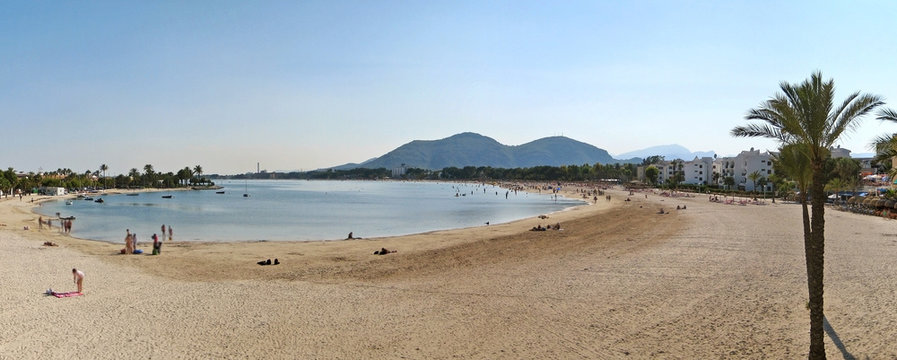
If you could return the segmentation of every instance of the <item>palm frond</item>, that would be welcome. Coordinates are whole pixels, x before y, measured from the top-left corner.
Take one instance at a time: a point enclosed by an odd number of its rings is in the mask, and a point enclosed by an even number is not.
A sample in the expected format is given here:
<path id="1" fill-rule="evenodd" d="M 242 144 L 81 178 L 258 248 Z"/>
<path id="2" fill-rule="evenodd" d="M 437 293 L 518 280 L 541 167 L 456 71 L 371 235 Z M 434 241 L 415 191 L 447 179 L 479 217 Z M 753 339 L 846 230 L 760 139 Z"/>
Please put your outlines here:
<path id="1" fill-rule="evenodd" d="M 897 122 L 897 111 L 896 111 L 892 109 L 881 109 L 883 110 L 879 111 L 877 119 L 879 120 L 886 121 L 892 121 Z"/>
<path id="2" fill-rule="evenodd" d="M 780 129 L 774 126 L 751 123 L 743 126 L 738 126 L 732 129 L 730 135 L 737 137 L 763 137 L 777 139 L 785 142 L 784 134 L 780 130 Z"/>

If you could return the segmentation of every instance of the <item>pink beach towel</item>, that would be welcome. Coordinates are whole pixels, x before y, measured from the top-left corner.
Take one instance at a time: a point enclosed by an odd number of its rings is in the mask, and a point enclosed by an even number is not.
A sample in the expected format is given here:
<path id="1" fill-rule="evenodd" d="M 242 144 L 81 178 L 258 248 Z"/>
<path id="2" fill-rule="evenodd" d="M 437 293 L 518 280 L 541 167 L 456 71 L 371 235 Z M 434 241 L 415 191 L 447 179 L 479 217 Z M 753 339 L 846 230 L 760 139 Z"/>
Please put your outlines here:
<path id="1" fill-rule="evenodd" d="M 71 297 L 83 295 L 82 293 L 75 291 L 71 291 L 73 292 L 58 293 L 60 292 L 53 292 L 50 294 L 58 298 L 69 297 Z"/>

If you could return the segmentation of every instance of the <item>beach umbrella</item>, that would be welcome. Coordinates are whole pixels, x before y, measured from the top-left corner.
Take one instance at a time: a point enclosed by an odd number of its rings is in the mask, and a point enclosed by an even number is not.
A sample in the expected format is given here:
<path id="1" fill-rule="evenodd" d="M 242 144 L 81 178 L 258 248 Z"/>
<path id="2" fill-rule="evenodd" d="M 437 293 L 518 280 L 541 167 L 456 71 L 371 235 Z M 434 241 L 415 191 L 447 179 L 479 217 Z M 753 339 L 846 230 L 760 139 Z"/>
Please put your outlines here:
<path id="1" fill-rule="evenodd" d="M 874 204 L 878 207 L 881 207 L 885 206 L 886 202 L 886 200 L 879 198 L 876 202 L 876 204 Z"/>
<path id="2" fill-rule="evenodd" d="M 873 198 L 869 197 L 867 197 L 867 198 L 863 200 L 862 204 L 866 206 L 872 206 L 872 204 Z"/>
<path id="3" fill-rule="evenodd" d="M 856 201 L 856 196 L 851 196 L 853 197 L 848 198 L 847 203 L 850 204 L 854 204 Z"/>

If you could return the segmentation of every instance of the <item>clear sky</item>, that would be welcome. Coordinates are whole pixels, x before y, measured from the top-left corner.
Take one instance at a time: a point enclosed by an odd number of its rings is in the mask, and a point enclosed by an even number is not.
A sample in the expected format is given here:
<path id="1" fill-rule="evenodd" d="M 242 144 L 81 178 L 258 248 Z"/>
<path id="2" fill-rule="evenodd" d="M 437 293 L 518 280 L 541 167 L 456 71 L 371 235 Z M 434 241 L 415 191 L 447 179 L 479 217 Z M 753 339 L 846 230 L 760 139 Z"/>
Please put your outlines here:
<path id="1" fill-rule="evenodd" d="M 368 160 L 415 139 L 434 140 L 470 130 L 511 146 L 547 136 L 562 135 L 600 147 L 614 155 L 657 145 L 678 143 L 694 151 L 711 151 L 727 157 L 749 148 L 775 149 L 770 140 L 731 138 L 729 130 L 746 122 L 744 114 L 778 92 L 780 81 L 801 82 L 817 70 L 836 81 L 838 101 L 856 90 L 881 96 L 897 109 L 897 2 L 754 1 L 217 1 L 3 1 L 0 7 L 0 167 L 28 171 L 68 168 L 80 173 L 107 164 L 114 175 L 149 164 L 164 172 L 201 164 L 206 172 L 228 174 L 254 171 L 258 161 L 267 170 L 306 170 Z M 897 126 L 869 118 L 840 145 L 856 152 L 870 152 L 868 145 L 877 135 L 897 131 Z"/>

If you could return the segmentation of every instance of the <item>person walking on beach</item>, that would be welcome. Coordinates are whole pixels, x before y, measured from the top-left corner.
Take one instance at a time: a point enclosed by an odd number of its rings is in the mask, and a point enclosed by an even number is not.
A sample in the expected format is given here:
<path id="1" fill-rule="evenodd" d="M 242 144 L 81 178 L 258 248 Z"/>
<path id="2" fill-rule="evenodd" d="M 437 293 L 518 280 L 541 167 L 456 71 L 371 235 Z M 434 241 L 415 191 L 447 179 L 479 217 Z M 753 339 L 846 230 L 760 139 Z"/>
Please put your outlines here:
<path id="1" fill-rule="evenodd" d="M 172 226 L 169 225 L 168 228 L 169 237 L 169 241 L 171 241 L 173 236 L 173 230 Z M 164 236 L 164 231 L 163 233 L 163 238 Z"/>
<path id="2" fill-rule="evenodd" d="M 42 216 L 39 216 L 39 230 L 42 230 L 43 228 L 43 221 Z"/>
<path id="3" fill-rule="evenodd" d="M 161 226 L 161 232 L 163 235 L 163 237 L 166 232 L 166 226 L 167 225 L 163 224 Z"/>
<path id="4" fill-rule="evenodd" d="M 81 271 L 80 271 L 75 268 L 72 269 L 73 276 L 73 280 L 77 285 L 77 289 L 78 293 L 83 293 L 83 281 L 85 274 Z"/>

